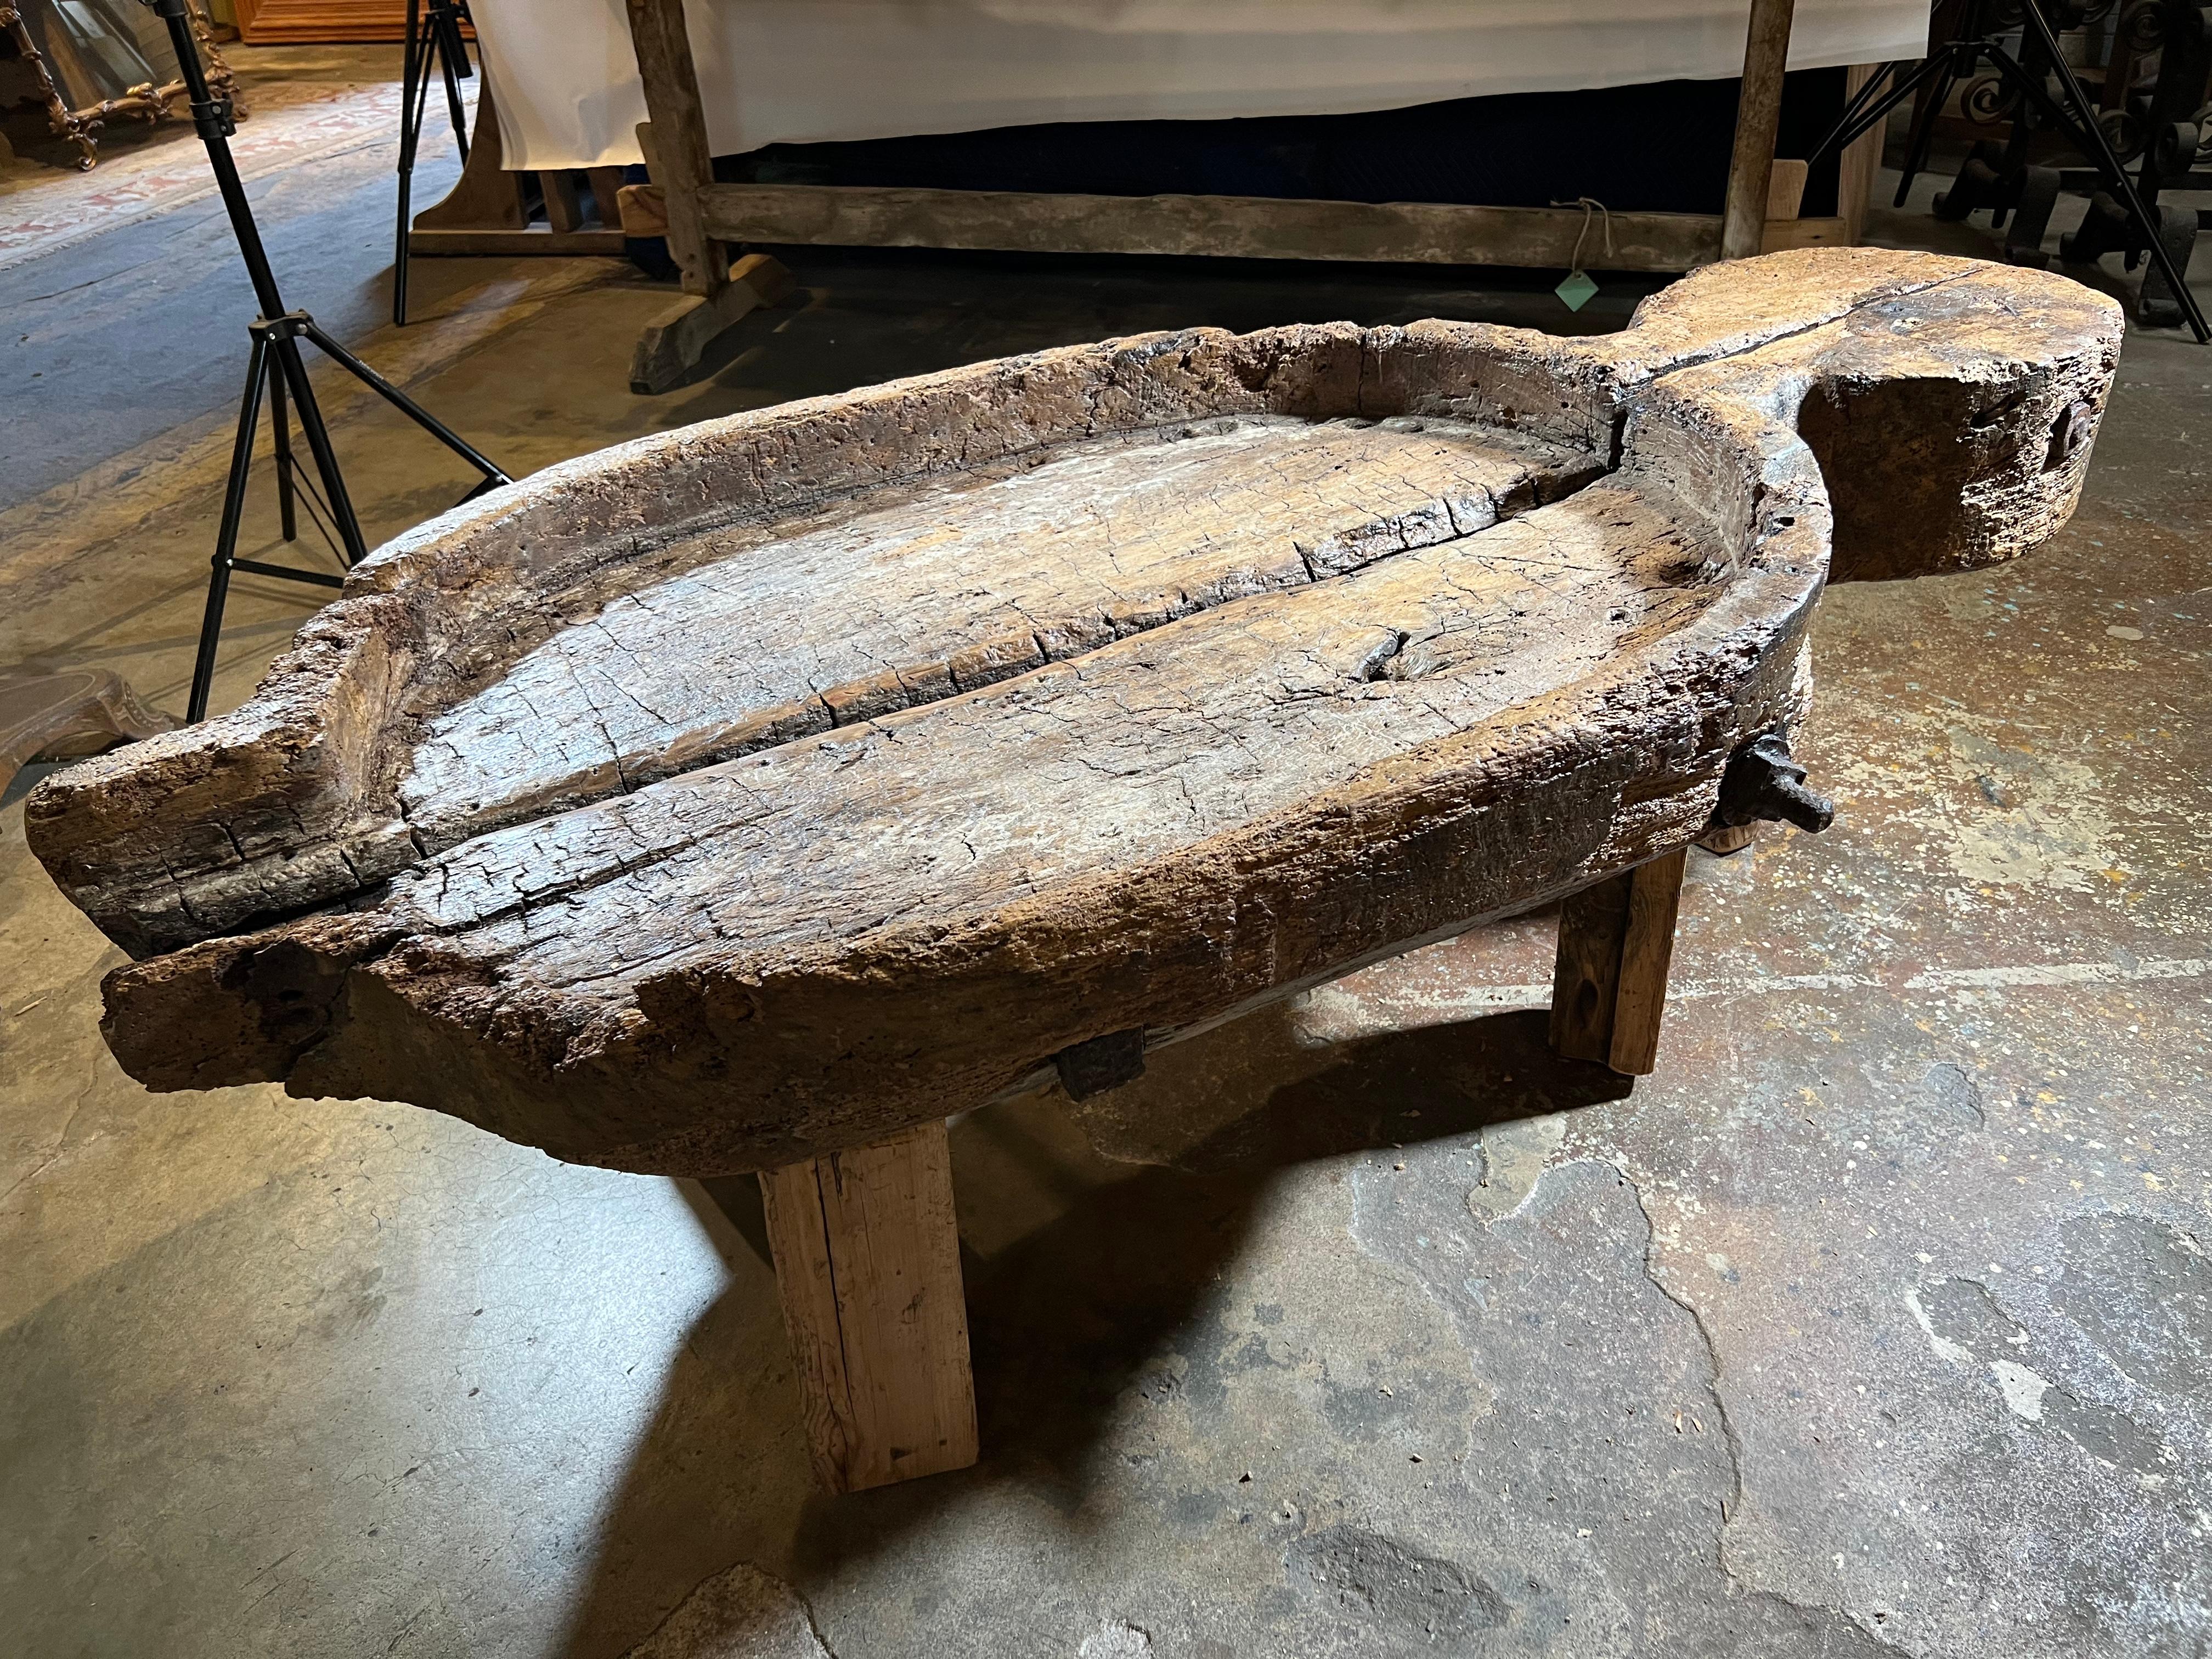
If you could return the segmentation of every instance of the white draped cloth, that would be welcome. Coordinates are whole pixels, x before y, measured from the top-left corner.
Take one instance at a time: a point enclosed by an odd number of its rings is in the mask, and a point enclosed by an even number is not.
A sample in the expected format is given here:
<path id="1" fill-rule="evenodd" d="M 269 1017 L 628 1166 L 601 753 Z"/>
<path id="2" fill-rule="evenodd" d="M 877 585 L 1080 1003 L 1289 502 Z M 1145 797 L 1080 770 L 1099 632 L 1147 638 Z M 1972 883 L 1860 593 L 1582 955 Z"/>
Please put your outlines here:
<path id="1" fill-rule="evenodd" d="M 1735 76 L 1741 72 L 1749 0 L 687 0 L 686 13 L 713 152 L 731 155 L 772 143 L 877 138 L 1061 121 L 1323 114 L 1398 108 L 1469 96 Z M 640 160 L 634 129 L 646 113 L 622 0 L 471 0 L 509 168 L 617 165 Z M 1798 69 L 1917 57 L 1926 50 L 1928 0 L 1798 0 L 1790 66 Z"/>

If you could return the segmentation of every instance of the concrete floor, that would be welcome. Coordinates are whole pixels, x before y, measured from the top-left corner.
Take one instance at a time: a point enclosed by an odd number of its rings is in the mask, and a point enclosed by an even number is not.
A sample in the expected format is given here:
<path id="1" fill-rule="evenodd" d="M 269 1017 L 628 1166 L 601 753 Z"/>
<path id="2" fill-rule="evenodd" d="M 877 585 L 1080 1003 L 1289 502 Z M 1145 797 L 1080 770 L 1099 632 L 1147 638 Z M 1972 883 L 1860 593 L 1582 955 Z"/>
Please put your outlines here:
<path id="1" fill-rule="evenodd" d="M 1836 828 L 1692 863 L 1661 1070 L 1636 1086 L 1544 1051 L 1551 923 L 1533 916 L 1373 969 L 1164 1055 L 1140 1084 L 1075 1108 L 1056 1096 L 961 1119 L 954 1136 L 986 1459 L 969 1472 L 833 1502 L 812 1493 L 753 1192 L 576 1170 L 406 1106 L 289 1100 L 269 1087 L 152 1097 L 119 1074 L 97 1036 L 98 979 L 118 960 L 24 853 L 20 805 L 0 818 L 0 1654 L 485 1656 L 1333 1655 L 2190 1656 L 2212 1653 L 2212 915 L 2206 413 L 2212 350 L 2131 334 L 2081 514 L 2050 548 L 1990 575 L 1836 589 L 1820 611 L 1819 714 L 1801 749 L 1841 805 Z M 289 292 L 515 471 L 687 420 L 1012 350 L 1164 325 L 1460 315 L 1582 328 L 1619 326 L 1641 285 L 1620 280 L 1572 318 L 1534 279 L 1468 292 L 1433 274 L 806 255 L 801 301 L 748 324 L 712 374 L 660 400 L 623 390 L 630 339 L 667 294 L 611 262 L 423 261 L 414 328 L 382 325 L 390 151 L 373 149 L 265 180 L 254 191 Z M 9 462 L 0 483 L 0 662 L 103 663 L 179 707 L 250 308 L 222 222 L 204 205 L 0 273 Z M 334 427 L 374 540 L 445 504 L 465 474 L 359 397 L 331 397 Z M 237 702 L 304 614 L 305 591 L 241 581 L 216 703 Z M 237 52 L 249 74 L 358 74 L 379 55 Z M 1882 230 L 1974 248 L 1981 233 L 1898 216 Z"/>

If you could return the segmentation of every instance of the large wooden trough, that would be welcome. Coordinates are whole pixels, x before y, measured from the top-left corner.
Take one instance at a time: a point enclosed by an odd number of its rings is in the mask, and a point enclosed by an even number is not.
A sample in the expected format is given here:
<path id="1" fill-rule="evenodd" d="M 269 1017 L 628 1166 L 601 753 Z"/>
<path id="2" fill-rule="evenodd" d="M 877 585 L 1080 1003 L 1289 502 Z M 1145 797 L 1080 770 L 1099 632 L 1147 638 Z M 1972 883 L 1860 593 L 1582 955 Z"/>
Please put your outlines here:
<path id="1" fill-rule="evenodd" d="M 947 1114 L 1060 1079 L 1079 1094 L 1133 1074 L 1145 1052 L 1364 963 L 1565 895 L 1555 1042 L 1632 1073 L 1650 1068 L 1683 848 L 1720 820 L 1805 810 L 1775 744 L 1807 708 L 1807 626 L 1824 581 L 1969 569 L 2033 547 L 2072 511 L 2119 349 L 2118 307 L 2061 277 L 1936 257 L 1855 248 L 1716 265 L 1646 302 L 1626 332 L 1583 339 L 1459 323 L 1164 334 L 1043 353 L 699 425 L 557 466 L 426 525 L 362 563 L 243 708 L 51 778 L 26 808 L 31 843 L 62 888 L 135 960 L 108 978 L 106 1034 L 125 1069 L 156 1090 L 280 1080 L 295 1095 L 412 1101 L 574 1162 L 683 1176 L 760 1170 L 823 1479 L 860 1486 L 972 1462 L 975 1446 L 943 1123 Z"/>

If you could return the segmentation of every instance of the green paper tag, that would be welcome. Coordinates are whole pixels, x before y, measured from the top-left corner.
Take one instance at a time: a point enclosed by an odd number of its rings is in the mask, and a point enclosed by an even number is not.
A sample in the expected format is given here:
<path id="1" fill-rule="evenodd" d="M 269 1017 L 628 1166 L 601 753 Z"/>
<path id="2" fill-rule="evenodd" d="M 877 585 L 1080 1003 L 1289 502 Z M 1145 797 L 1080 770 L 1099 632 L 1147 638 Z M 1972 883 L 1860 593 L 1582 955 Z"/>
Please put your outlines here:
<path id="1" fill-rule="evenodd" d="M 1599 290 L 1599 286 L 1584 270 L 1577 270 L 1573 271 L 1553 290 L 1571 311 L 1579 311 Z"/>

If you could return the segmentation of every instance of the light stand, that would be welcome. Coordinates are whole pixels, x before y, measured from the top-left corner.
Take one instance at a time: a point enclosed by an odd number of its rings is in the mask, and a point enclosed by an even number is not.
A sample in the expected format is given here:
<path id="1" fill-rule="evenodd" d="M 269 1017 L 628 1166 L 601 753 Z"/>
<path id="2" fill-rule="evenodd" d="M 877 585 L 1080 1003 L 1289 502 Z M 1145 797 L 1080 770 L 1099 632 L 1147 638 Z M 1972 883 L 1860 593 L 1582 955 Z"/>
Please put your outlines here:
<path id="1" fill-rule="evenodd" d="M 2019 0 L 2032 69 L 2014 56 L 1988 24 L 1988 0 L 1981 0 L 1961 37 L 1936 50 L 1918 68 L 1878 98 L 1870 96 L 1887 76 L 1880 70 L 1850 102 L 1837 126 L 1808 159 L 1816 166 L 1832 148 L 1839 151 L 1885 121 L 1889 112 L 1925 84 L 1932 90 L 1912 135 L 1897 200 L 1900 206 L 1914 177 L 1926 164 L 1935 118 L 1951 86 L 1971 73 L 1985 58 L 2019 101 L 2014 117 L 2015 148 L 2023 150 L 2030 110 L 2041 116 L 2092 162 L 2169 285 L 2178 307 L 2200 343 L 2212 339 L 2205 318 L 2161 235 L 2161 222 L 2152 216 L 2115 154 L 2071 67 L 2065 62 L 2040 0 Z M 2054 100 L 2046 84 L 2046 76 L 2057 79 L 2060 96 Z"/>
<path id="2" fill-rule="evenodd" d="M 460 158 L 465 167 L 469 152 L 468 129 L 458 81 L 472 76 L 460 27 L 469 21 L 465 0 L 409 0 L 403 75 L 403 96 L 394 259 L 393 322 L 399 326 L 407 323 L 409 264 L 410 253 L 411 180 L 427 107 L 433 58 L 440 70 Z"/>
<path id="3" fill-rule="evenodd" d="M 295 489 L 348 568 L 366 556 L 366 547 L 300 350 L 303 337 L 483 475 L 463 501 L 512 481 L 501 470 L 319 328 L 307 313 L 285 308 L 227 141 L 234 128 L 228 102 L 211 96 L 186 21 L 186 0 L 144 0 L 167 24 L 186 88 L 195 127 L 204 144 L 261 310 L 249 329 L 252 349 L 188 704 L 188 723 L 204 718 L 232 570 L 331 587 L 343 586 L 340 576 L 235 557 L 235 552 L 264 386 L 271 407 L 283 539 L 295 539 Z M 287 416 L 288 392 L 322 487 L 320 494 L 295 471 Z"/>

